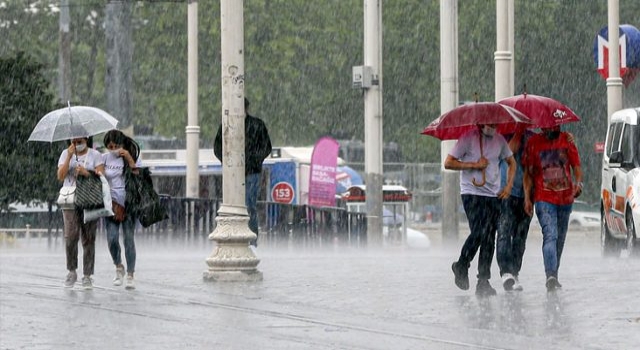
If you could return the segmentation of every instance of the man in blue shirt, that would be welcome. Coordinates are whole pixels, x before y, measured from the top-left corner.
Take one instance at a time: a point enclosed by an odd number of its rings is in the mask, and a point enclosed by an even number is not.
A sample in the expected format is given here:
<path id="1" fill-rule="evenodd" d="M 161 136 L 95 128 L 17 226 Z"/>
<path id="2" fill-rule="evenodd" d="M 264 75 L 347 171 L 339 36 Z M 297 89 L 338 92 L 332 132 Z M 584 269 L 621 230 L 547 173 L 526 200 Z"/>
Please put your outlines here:
<path id="1" fill-rule="evenodd" d="M 509 142 L 509 147 L 513 153 L 517 165 L 510 196 L 501 201 L 500 217 L 498 225 L 496 247 L 497 260 L 503 282 L 503 286 L 506 291 L 522 291 L 523 289 L 519 282 L 518 276 L 521 269 L 531 218 L 524 210 L 523 169 L 521 161 L 526 142 L 530 136 L 535 135 L 532 131 L 524 129 L 521 125 L 514 134 L 505 137 Z M 501 179 L 503 186 L 507 183 L 507 165 L 504 161 L 500 163 Z"/>

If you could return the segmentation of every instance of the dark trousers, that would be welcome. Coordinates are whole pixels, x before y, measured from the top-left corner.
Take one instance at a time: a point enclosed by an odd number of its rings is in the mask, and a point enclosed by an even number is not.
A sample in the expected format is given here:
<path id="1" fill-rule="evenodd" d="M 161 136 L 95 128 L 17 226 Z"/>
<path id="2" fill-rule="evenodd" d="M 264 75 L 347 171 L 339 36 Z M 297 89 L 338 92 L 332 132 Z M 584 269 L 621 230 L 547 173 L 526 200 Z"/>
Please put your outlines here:
<path id="1" fill-rule="evenodd" d="M 67 269 L 74 272 L 78 266 L 78 242 L 81 240 L 83 248 L 83 275 L 88 276 L 93 275 L 94 271 L 95 255 L 95 244 L 96 238 L 97 220 L 91 221 L 87 223 L 83 223 L 83 215 L 82 211 L 72 210 L 63 210 L 65 245 Z"/>
<path id="2" fill-rule="evenodd" d="M 524 212 L 524 198 L 516 197 L 513 196 L 501 201 L 501 211 L 497 234 L 497 241 L 496 245 L 497 259 L 501 275 L 509 273 L 517 277 L 521 269 L 523 256 L 524 255 L 531 217 Z"/>
<path id="3" fill-rule="evenodd" d="M 478 279 L 490 279 L 491 275 L 490 271 L 494 253 L 495 245 L 495 237 L 500 211 L 500 200 L 496 197 L 490 197 L 474 195 L 462 195 L 462 202 L 470 227 L 470 234 L 464 242 L 458 262 L 464 266 L 469 267 L 479 248 L 480 250 L 478 265 Z"/>

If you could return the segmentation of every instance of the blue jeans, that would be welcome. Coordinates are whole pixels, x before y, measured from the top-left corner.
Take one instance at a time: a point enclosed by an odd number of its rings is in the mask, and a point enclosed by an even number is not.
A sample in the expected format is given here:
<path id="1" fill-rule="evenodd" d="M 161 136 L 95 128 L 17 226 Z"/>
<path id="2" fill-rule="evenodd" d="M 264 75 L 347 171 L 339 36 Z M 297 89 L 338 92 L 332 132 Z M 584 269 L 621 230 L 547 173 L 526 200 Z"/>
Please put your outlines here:
<path id="1" fill-rule="evenodd" d="M 517 277 L 521 269 L 523 256 L 524 255 L 531 217 L 524 212 L 524 198 L 511 196 L 501 201 L 501 211 L 497 234 L 496 248 L 497 260 L 500 270 L 501 275 L 508 273 Z"/>
<path id="2" fill-rule="evenodd" d="M 559 266 L 568 228 L 569 218 L 572 209 L 572 205 L 556 205 L 546 202 L 536 202 L 535 205 L 536 214 L 541 225 L 543 237 L 543 243 L 542 248 L 545 271 L 547 277 L 553 276 L 557 278 Z"/>
<path id="3" fill-rule="evenodd" d="M 479 248 L 480 252 L 478 263 L 478 279 L 490 279 L 491 275 L 490 271 L 494 253 L 495 245 L 495 237 L 500 211 L 500 200 L 496 197 L 490 197 L 474 195 L 462 195 L 462 202 L 470 227 L 470 234 L 464 242 L 458 262 L 468 268 Z"/>
<path id="4" fill-rule="evenodd" d="M 127 214 L 125 220 L 120 223 L 115 221 L 110 217 L 105 218 L 105 223 L 109 250 L 114 264 L 117 266 L 122 264 L 121 255 L 121 250 L 119 242 L 119 235 L 120 227 L 122 226 L 124 241 L 125 258 L 127 265 L 126 269 L 128 273 L 134 273 L 135 269 L 136 255 L 136 251 L 134 238 L 135 220 L 134 216 L 128 213 Z"/>
<path id="5" fill-rule="evenodd" d="M 259 193 L 260 183 L 260 173 L 254 174 L 246 175 L 245 182 L 245 203 L 249 216 L 249 229 L 258 236 L 258 231 L 257 202 L 258 197 Z"/>

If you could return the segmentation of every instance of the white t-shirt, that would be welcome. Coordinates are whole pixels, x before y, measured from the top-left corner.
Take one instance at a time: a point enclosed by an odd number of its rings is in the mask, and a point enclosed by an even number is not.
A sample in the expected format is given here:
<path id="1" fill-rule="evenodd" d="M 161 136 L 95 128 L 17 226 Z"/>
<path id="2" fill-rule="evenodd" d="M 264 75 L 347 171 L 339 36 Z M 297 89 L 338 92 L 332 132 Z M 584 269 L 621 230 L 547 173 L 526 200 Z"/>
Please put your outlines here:
<path id="1" fill-rule="evenodd" d="M 124 158 L 123 158 L 108 151 L 108 152 L 102 154 L 102 158 L 105 166 L 105 177 L 107 178 L 111 191 L 111 196 L 114 201 L 123 206 L 125 206 L 126 195 L 124 173 Z M 141 166 L 140 159 L 138 159 L 136 166 Z"/>
<path id="2" fill-rule="evenodd" d="M 468 194 L 492 197 L 496 197 L 501 189 L 501 182 L 499 166 L 500 161 L 513 155 L 513 154 L 503 136 L 496 133 L 493 137 L 482 136 L 482 153 L 489 163 L 485 170 L 486 182 L 484 186 L 477 186 L 473 185 L 472 181 L 475 177 L 476 183 L 482 182 L 482 172 L 479 170 L 462 170 L 460 176 L 461 194 Z M 475 162 L 479 160 L 481 155 L 480 150 L 480 131 L 476 129 L 469 132 L 460 138 L 449 154 L 455 158 L 463 162 Z"/>
<path id="3" fill-rule="evenodd" d="M 84 167 L 88 170 L 95 171 L 98 166 L 104 164 L 102 158 L 101 153 L 94 149 L 89 148 L 86 154 L 79 156 L 73 155 L 69 163 L 69 170 L 63 182 L 63 186 L 72 186 L 76 184 L 75 178 L 76 172 L 75 170 L 78 165 L 82 165 Z M 59 159 L 58 163 L 58 167 L 62 166 L 66 162 L 68 151 L 66 148 L 62 153 Z"/>

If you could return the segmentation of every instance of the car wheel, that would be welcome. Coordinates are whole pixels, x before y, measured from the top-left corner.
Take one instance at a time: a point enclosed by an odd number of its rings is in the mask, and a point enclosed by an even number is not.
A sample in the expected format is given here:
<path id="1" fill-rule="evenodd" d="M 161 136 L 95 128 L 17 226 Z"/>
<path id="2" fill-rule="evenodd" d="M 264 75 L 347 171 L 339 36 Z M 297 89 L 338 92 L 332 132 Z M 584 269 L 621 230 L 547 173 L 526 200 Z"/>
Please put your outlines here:
<path id="1" fill-rule="evenodd" d="M 603 208 L 601 210 L 601 253 L 603 257 L 619 257 L 621 250 L 621 245 L 613 238 L 609 232 L 606 221 Z"/>
<path id="2" fill-rule="evenodd" d="M 640 248 L 638 245 L 638 243 L 635 226 L 632 214 L 630 209 L 628 207 L 626 214 L 627 237 L 626 240 L 626 248 L 630 257 L 636 258 L 640 257 Z"/>

